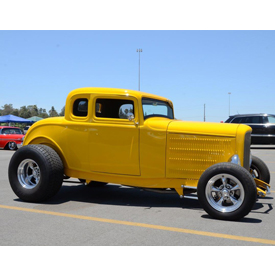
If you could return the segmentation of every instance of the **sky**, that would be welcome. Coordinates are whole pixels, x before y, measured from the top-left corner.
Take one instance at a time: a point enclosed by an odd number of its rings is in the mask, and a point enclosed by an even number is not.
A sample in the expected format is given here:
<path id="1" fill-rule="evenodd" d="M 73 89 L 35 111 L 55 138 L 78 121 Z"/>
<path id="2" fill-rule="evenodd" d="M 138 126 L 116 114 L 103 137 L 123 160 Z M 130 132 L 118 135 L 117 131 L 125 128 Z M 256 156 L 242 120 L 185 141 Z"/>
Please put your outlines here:
<path id="1" fill-rule="evenodd" d="M 175 116 L 179 120 L 204 121 L 204 105 L 206 121 L 220 122 L 226 120 L 230 114 L 245 113 L 257 113 L 262 112 L 274 114 L 275 88 L 275 56 L 274 52 L 275 36 L 275 31 L 230 31 L 168 30 L 114 31 L 100 30 L 74 31 L 68 30 L 32 31 L 0 30 L 0 106 L 12 103 L 14 108 L 19 108 L 24 105 L 36 105 L 40 108 L 44 108 L 48 111 L 53 105 L 59 113 L 65 104 L 66 96 L 71 90 L 82 87 L 109 87 L 138 90 L 139 80 L 139 55 L 136 50 L 141 48 L 140 59 L 140 90 L 146 92 L 163 96 L 168 98 L 174 102 Z"/>
<path id="2" fill-rule="evenodd" d="M 14 109 L 26 105 L 36 105 L 49 111 L 53 105 L 58 112 L 64 107 L 67 95 L 71 90 L 82 87 L 109 87 L 139 90 L 139 55 L 136 49 L 142 49 L 140 56 L 140 91 L 160 95 L 173 101 L 176 119 L 195 121 L 203 121 L 205 112 L 205 120 L 216 122 L 225 121 L 229 115 L 247 113 L 274 113 L 275 85 L 274 77 L 275 65 L 274 43 L 275 39 L 273 9 L 267 5 L 273 1 L 263 0 L 260 5 L 254 0 L 208 1 L 197 0 L 188 5 L 186 1 L 171 0 L 168 5 L 166 1 L 140 0 L 136 6 L 124 0 L 110 1 L 103 0 L 98 3 L 93 1 L 79 0 L 76 6 L 73 1 L 42 1 L 38 6 L 37 1 L 28 0 L 3 3 L 0 19 L 0 108 L 5 104 L 13 104 Z"/>

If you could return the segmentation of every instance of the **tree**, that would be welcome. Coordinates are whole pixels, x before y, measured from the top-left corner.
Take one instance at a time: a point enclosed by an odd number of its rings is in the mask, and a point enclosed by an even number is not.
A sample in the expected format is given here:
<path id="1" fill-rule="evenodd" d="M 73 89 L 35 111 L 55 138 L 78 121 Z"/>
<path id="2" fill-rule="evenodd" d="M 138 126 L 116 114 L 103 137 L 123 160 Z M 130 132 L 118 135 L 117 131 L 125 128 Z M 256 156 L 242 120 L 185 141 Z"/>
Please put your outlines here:
<path id="1" fill-rule="evenodd" d="M 47 109 L 39 108 L 38 111 L 38 116 L 43 118 L 47 118 L 49 116 L 46 110 Z"/>
<path id="2" fill-rule="evenodd" d="M 53 105 L 49 111 L 49 115 L 50 117 L 54 117 L 58 116 L 58 114 Z"/>
<path id="3" fill-rule="evenodd" d="M 61 109 L 61 113 L 60 111 L 59 116 L 64 116 L 65 114 L 65 106 Z"/>
<path id="4" fill-rule="evenodd" d="M 12 112 L 12 115 L 19 116 L 19 111 L 16 107 Z"/>
<path id="5" fill-rule="evenodd" d="M 1 112 L 2 114 L 1 113 L 2 116 L 12 114 L 13 110 L 14 110 L 13 108 L 13 104 L 4 104 L 6 105 L 2 106 L 2 110 Z"/>
<path id="6" fill-rule="evenodd" d="M 28 105 L 27 108 L 30 112 L 32 118 L 33 115 L 34 116 L 38 116 L 38 109 L 37 105 Z"/>
<path id="7" fill-rule="evenodd" d="M 19 116 L 23 118 L 27 118 L 31 117 L 31 113 L 29 109 L 25 106 L 21 106 L 19 112 Z"/>

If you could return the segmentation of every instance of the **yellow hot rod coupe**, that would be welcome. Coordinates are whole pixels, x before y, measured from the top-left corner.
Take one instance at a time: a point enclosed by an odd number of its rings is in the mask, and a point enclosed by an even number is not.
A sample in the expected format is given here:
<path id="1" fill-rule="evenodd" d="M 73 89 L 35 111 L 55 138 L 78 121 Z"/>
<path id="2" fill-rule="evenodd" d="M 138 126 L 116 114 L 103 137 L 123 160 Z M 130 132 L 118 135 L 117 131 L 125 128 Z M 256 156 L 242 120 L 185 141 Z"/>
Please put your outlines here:
<path id="1" fill-rule="evenodd" d="M 199 201 L 206 212 L 214 218 L 229 220 L 239 220 L 250 212 L 258 196 L 265 196 L 269 191 L 270 172 L 264 162 L 250 154 L 251 128 L 246 125 L 180 121 L 175 119 L 172 102 L 165 98 L 151 94 L 130 90 L 107 88 L 80 88 L 69 93 L 65 107 L 65 116 L 45 119 L 34 124 L 27 133 L 22 147 L 14 153 L 9 165 L 9 181 L 14 192 L 22 200 L 32 202 L 40 202 L 50 198 L 57 193 L 62 184 L 64 176 L 77 178 L 91 186 L 109 183 L 113 183 L 159 191 L 176 192 L 182 197 L 197 194 Z"/>

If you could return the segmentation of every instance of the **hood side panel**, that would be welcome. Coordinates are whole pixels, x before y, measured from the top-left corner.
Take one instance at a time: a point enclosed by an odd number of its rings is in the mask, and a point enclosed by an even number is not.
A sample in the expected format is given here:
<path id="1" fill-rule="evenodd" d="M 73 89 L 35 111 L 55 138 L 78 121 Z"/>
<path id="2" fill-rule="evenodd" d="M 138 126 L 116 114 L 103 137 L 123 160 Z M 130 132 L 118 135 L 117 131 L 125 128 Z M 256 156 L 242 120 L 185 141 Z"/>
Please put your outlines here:
<path id="1" fill-rule="evenodd" d="M 217 163 L 223 162 L 227 162 L 231 156 L 235 154 L 235 137 L 227 137 L 192 134 L 185 134 L 167 133 L 167 155 L 166 176 L 169 178 L 180 178 L 199 179 L 202 173 L 209 167 Z"/>

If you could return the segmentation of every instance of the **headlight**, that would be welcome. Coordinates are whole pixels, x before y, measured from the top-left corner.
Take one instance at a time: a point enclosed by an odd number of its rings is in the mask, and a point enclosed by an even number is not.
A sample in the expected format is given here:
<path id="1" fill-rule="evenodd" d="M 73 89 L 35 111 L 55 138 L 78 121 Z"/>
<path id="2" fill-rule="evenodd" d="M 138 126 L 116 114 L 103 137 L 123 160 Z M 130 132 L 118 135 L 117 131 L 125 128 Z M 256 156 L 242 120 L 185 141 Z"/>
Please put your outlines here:
<path id="1" fill-rule="evenodd" d="M 236 153 L 236 155 L 233 155 L 229 160 L 229 162 L 234 163 L 240 165 L 241 165 L 241 162 L 239 157 Z"/>

